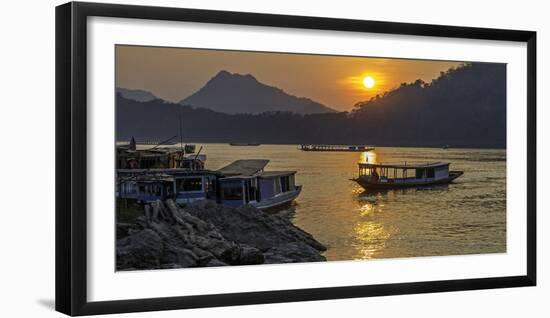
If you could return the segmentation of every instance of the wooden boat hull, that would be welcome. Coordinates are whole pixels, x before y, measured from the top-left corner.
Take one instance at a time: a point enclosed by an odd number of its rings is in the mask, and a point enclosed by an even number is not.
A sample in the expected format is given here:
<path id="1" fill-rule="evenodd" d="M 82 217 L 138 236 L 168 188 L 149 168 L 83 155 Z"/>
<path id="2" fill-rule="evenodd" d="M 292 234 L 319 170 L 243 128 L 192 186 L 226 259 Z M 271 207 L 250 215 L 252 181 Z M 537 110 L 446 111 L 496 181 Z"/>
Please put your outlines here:
<path id="1" fill-rule="evenodd" d="M 298 197 L 302 189 L 302 185 L 296 185 L 294 191 L 283 193 L 272 198 L 255 203 L 251 203 L 251 205 L 261 210 L 265 210 L 277 208 L 290 204 L 294 200 Z"/>
<path id="2" fill-rule="evenodd" d="M 399 183 L 387 182 L 372 182 L 365 178 L 360 178 L 351 179 L 356 182 L 365 189 L 394 189 L 405 188 L 420 187 L 425 186 L 446 184 L 450 183 L 457 178 L 463 175 L 464 171 L 449 171 L 449 177 L 442 179 L 430 181 L 418 182 Z"/>
<path id="3" fill-rule="evenodd" d="M 366 152 L 374 150 L 374 148 L 367 148 L 363 149 L 326 149 L 322 150 L 312 149 L 301 149 L 302 151 L 309 152 Z"/>

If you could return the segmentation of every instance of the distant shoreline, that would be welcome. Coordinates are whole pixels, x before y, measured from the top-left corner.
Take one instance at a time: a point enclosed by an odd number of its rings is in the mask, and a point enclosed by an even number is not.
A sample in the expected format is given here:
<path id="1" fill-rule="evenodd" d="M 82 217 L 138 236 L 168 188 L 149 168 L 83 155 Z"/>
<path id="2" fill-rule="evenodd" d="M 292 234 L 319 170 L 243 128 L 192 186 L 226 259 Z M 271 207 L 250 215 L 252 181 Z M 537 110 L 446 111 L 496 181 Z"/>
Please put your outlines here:
<path id="1" fill-rule="evenodd" d="M 444 145 L 438 146 L 434 146 L 420 145 L 416 146 L 406 145 L 397 145 L 379 144 L 375 144 L 365 143 L 365 145 L 373 146 L 376 151 L 376 148 L 416 148 L 439 149 L 443 149 Z M 456 145 L 458 146 L 449 145 L 448 150 L 459 149 L 476 149 L 499 150 L 506 150 L 506 147 L 494 146 L 486 146 L 464 145 Z M 338 144 L 330 143 L 285 143 L 255 142 L 253 143 L 259 143 L 261 147 L 261 145 L 273 145 L 290 146 L 294 146 L 298 147 L 303 144 L 312 144 L 335 145 L 358 145 L 361 143 L 344 143 Z M 209 141 L 205 142 L 199 141 L 184 141 L 184 143 L 191 144 L 225 144 L 229 145 L 231 143 L 228 141 L 223 141 L 215 142 Z M 120 141 L 116 141 L 116 144 L 120 144 L 127 143 L 127 140 Z M 247 143 L 245 142 L 236 142 L 239 143 Z M 176 146 L 174 145 L 168 145 L 171 146 Z"/>

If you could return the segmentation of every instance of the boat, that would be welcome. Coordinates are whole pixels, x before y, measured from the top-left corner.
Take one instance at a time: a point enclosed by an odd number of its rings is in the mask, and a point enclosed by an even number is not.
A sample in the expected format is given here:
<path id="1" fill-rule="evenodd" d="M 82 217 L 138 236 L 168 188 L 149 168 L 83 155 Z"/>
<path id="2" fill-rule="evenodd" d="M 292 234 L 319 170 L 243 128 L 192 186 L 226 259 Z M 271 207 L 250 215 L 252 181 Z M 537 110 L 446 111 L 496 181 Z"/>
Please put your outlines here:
<path id="1" fill-rule="evenodd" d="M 232 143 L 234 142 L 228 144 L 231 146 L 259 146 L 262 144 L 258 143 Z"/>
<path id="2" fill-rule="evenodd" d="M 450 146 L 449 145 L 445 145 L 441 148 L 446 150 L 450 148 Z"/>
<path id="3" fill-rule="evenodd" d="M 251 205 L 262 210 L 276 208 L 289 204 L 298 197 L 302 189 L 302 185 L 295 185 L 295 177 L 296 171 L 265 171 L 264 169 L 270 160 L 258 159 L 238 160 L 216 171 L 197 169 L 197 167 L 175 168 L 127 169 L 117 169 L 116 197 L 121 199 L 134 201 L 145 204 L 159 200 L 173 199 L 177 204 L 184 204 L 205 200 L 221 204 L 230 207 L 239 207 L 245 205 Z"/>
<path id="4" fill-rule="evenodd" d="M 179 204 L 191 203 L 195 201 L 206 200 L 217 201 L 216 183 L 219 175 L 216 171 L 202 170 L 196 170 L 173 168 L 168 169 L 117 169 L 117 190 L 116 194 L 118 198 L 135 200 L 140 203 L 148 203 L 160 200 L 172 199 Z"/>
<path id="5" fill-rule="evenodd" d="M 129 143 L 116 146 L 116 165 L 117 169 L 152 169 L 181 168 L 193 170 L 203 170 L 205 165 L 206 155 L 201 154 L 202 146 L 195 155 L 196 146 L 192 144 L 181 145 L 180 150 L 173 147 L 166 147 L 166 143 L 171 139 L 156 144 L 154 147 L 138 148 L 138 144 L 133 137 Z"/>
<path id="6" fill-rule="evenodd" d="M 278 208 L 289 204 L 298 197 L 302 189 L 302 185 L 295 185 L 295 171 L 271 171 L 264 172 L 250 176 L 242 175 L 223 178 L 219 179 L 220 195 L 220 203 L 226 206 L 233 207 L 237 207 L 245 205 L 250 205 L 262 210 Z"/>
<path id="7" fill-rule="evenodd" d="M 295 184 L 295 177 L 296 171 L 265 171 L 264 169 L 270 160 L 260 159 L 250 159 L 248 160 L 238 160 L 218 170 L 219 173 L 224 176 L 218 180 L 219 190 L 220 194 L 219 203 L 226 206 L 233 207 L 237 207 L 245 205 L 251 205 L 259 209 L 264 210 L 278 208 L 289 204 L 298 197 L 303 187 Z"/>
<path id="8" fill-rule="evenodd" d="M 330 152 L 364 152 L 373 151 L 375 148 L 371 145 L 332 145 L 310 144 L 302 144 L 299 149 L 303 151 L 307 151 Z"/>
<path id="9" fill-rule="evenodd" d="M 356 182 L 365 189 L 386 189 L 403 188 L 447 184 L 464 174 L 463 171 L 454 170 L 449 170 L 450 163 L 442 162 L 432 162 L 434 163 L 404 164 L 361 163 L 358 164 L 359 170 L 358 177 L 351 180 Z"/>

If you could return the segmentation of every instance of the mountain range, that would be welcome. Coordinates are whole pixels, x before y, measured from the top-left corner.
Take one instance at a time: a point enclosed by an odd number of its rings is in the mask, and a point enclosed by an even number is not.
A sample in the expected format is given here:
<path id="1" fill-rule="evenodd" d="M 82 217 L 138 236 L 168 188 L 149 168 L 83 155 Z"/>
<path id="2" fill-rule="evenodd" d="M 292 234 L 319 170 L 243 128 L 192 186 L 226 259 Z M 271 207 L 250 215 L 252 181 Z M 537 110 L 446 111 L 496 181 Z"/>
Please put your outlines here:
<path id="1" fill-rule="evenodd" d="M 301 114 L 293 112 L 265 112 L 258 114 L 230 114 L 205 108 L 199 108 L 158 100 L 141 102 L 126 98 L 121 93 L 117 94 L 116 109 L 116 140 L 129 140 L 132 136 L 143 139 L 164 139 L 178 134 L 180 117 L 182 122 L 184 140 L 196 142 L 252 142 L 282 144 L 324 143 L 329 144 L 374 144 L 378 146 L 389 146 L 440 147 L 448 144 L 454 147 L 506 148 L 506 65 L 493 63 L 470 63 L 446 71 L 429 83 L 419 80 L 409 83 L 404 83 L 392 90 L 368 100 L 357 103 L 355 109 L 349 112 L 332 112 L 309 114 Z"/>
<path id="2" fill-rule="evenodd" d="M 120 88 L 116 88 L 116 92 L 121 94 L 125 98 L 137 101 L 144 102 L 150 101 L 152 100 L 159 99 L 159 98 L 150 92 L 144 90 L 136 89 Z"/>
<path id="3" fill-rule="evenodd" d="M 201 88 L 195 93 L 180 101 L 179 104 L 186 105 L 196 108 L 204 108 L 228 114 L 257 114 L 268 112 L 286 111 L 301 114 L 328 113 L 336 112 L 335 110 L 322 104 L 305 97 L 297 97 L 286 93 L 281 89 L 261 83 L 253 76 L 249 74 L 243 75 L 222 70 L 213 77 Z M 127 99 L 143 102 L 151 101 L 159 98 L 149 92 L 142 90 L 135 90 L 123 88 L 117 88 L 117 92 Z"/>

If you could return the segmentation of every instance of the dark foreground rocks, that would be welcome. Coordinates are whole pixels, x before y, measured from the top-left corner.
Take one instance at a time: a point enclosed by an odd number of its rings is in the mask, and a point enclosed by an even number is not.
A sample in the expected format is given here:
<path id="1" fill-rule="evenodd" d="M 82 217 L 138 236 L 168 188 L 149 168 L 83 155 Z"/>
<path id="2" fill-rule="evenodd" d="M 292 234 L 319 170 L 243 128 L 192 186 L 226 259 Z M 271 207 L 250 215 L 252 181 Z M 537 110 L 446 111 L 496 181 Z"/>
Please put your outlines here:
<path id="1" fill-rule="evenodd" d="M 314 262 L 327 260 L 320 254 L 327 249 L 309 234 L 295 226 L 285 217 L 266 213 L 250 206 L 235 208 L 229 208 L 210 203 L 202 203 L 179 207 L 169 200 L 164 203 L 159 201 L 145 207 L 145 216 L 135 224 L 117 224 L 117 241 L 116 246 L 117 270 L 130 270 L 235 265 L 245 265 L 271 263 Z"/>

